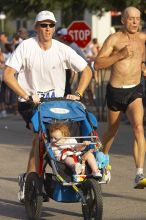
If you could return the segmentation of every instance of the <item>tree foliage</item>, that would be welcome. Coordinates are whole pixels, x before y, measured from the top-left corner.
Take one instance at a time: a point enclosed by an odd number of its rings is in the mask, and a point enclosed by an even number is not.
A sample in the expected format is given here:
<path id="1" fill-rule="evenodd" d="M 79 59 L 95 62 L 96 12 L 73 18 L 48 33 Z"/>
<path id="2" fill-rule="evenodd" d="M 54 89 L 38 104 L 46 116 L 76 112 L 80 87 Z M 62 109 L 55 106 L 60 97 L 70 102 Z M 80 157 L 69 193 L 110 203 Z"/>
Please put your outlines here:
<path id="1" fill-rule="evenodd" d="M 93 13 L 102 12 L 102 9 L 107 10 L 116 10 L 120 11 L 124 9 L 125 7 L 130 6 L 134 6 L 139 8 L 142 12 L 143 13 L 146 9 L 146 0 L 93 0 L 43 0 L 0 0 L 0 10 L 3 11 L 12 17 L 23 17 L 30 18 L 40 11 L 43 10 L 51 10 L 60 9 L 62 14 L 63 22 L 66 26 L 67 25 L 73 20 L 78 20 L 83 19 L 84 10 L 87 9 L 91 12 Z"/>

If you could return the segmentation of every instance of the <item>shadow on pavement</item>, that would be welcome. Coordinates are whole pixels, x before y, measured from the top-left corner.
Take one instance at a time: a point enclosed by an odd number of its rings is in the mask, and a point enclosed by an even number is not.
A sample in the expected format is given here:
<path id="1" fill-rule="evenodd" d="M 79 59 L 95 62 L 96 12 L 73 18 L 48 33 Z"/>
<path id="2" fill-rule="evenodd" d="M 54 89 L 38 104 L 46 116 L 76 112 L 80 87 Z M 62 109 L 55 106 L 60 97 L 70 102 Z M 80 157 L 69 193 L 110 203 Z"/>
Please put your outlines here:
<path id="1" fill-rule="evenodd" d="M 3 219 L 2 216 L 5 217 L 10 217 L 14 219 L 20 219 L 22 220 L 27 219 L 26 216 L 23 218 L 22 215 L 23 212 L 25 216 L 24 210 L 24 206 L 23 206 L 18 202 L 13 201 L 4 199 L 0 199 L 0 215 L 1 219 Z"/>
<path id="2" fill-rule="evenodd" d="M 27 219 L 27 217 L 25 213 L 25 209 L 24 205 L 19 203 L 19 202 L 3 199 L 0 199 L 0 217 L 10 217 L 14 219 L 18 219 L 25 220 Z M 50 217 L 56 216 L 55 215 L 55 213 L 59 213 L 67 216 L 71 216 L 82 217 L 82 215 L 78 213 L 70 211 L 62 210 L 63 209 L 52 208 L 42 207 L 41 219 L 39 220 L 47 220 L 49 216 Z M 52 213 L 49 213 L 50 212 Z"/>
<path id="3" fill-rule="evenodd" d="M 128 196 L 117 194 L 103 193 L 103 197 L 115 197 L 120 198 L 126 200 L 132 200 L 133 202 L 133 200 L 146 203 L 146 199 L 136 197 L 132 196 Z"/>
<path id="4" fill-rule="evenodd" d="M 43 210 L 42 215 L 41 215 L 44 220 L 43 216 L 44 217 L 48 217 L 48 212 L 53 212 L 55 215 L 55 213 L 59 213 L 67 216 L 70 216 L 83 217 L 82 214 L 70 211 L 63 210 L 54 208 L 45 208 L 47 207 L 43 208 Z M 49 215 L 50 217 L 50 214 Z"/>
<path id="5" fill-rule="evenodd" d="M 6 177 L 0 177 L 0 180 L 4 180 L 12 182 L 18 182 L 18 178 L 16 178 L 8 177 L 10 178 Z"/>

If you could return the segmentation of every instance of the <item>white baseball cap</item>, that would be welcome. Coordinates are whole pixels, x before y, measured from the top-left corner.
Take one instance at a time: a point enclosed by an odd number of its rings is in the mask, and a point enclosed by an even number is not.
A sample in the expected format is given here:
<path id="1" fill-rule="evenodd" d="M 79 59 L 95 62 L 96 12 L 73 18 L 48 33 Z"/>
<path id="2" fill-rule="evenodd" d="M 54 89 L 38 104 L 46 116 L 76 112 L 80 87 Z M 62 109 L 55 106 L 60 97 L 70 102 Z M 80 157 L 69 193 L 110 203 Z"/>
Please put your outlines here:
<path id="1" fill-rule="evenodd" d="M 38 13 L 36 17 L 35 22 L 36 23 L 40 21 L 49 20 L 54 21 L 52 22 L 56 23 L 56 20 L 54 14 L 52 12 L 45 10 L 46 11 L 42 11 Z"/>

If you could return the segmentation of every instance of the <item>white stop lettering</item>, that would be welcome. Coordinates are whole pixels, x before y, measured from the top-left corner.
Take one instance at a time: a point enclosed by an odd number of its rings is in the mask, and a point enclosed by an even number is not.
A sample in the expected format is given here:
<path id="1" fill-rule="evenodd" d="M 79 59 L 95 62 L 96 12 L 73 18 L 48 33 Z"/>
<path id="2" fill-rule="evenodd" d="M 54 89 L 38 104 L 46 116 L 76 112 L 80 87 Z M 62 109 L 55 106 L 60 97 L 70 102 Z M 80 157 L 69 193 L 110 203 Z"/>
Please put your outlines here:
<path id="1" fill-rule="evenodd" d="M 70 34 L 75 41 L 82 40 L 80 41 L 84 40 L 87 40 L 90 35 L 90 30 L 70 30 L 69 32 L 69 36 Z"/>

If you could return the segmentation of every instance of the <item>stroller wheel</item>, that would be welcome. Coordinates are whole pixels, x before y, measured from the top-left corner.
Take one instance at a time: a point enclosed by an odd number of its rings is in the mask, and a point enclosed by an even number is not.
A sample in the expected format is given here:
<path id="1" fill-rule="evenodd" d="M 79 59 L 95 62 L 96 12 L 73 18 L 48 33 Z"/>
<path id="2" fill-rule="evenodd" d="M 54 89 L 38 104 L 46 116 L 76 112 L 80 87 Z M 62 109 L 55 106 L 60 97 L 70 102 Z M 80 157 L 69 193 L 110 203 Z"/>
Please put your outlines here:
<path id="1" fill-rule="evenodd" d="M 36 220 L 40 219 L 41 210 L 43 198 L 42 193 L 42 180 L 38 175 L 37 173 L 33 172 L 32 172 L 27 175 L 25 186 L 25 207 L 28 218 L 28 219 L 32 220 Z"/>
<path id="2" fill-rule="evenodd" d="M 82 210 L 84 218 L 84 220 L 92 220 L 90 219 L 98 220 L 102 220 L 103 208 L 102 194 L 101 189 L 101 185 L 94 179 L 88 179 L 88 180 L 84 182 L 82 186 L 83 194 L 85 198 L 86 203 L 84 204 L 82 204 Z"/>

